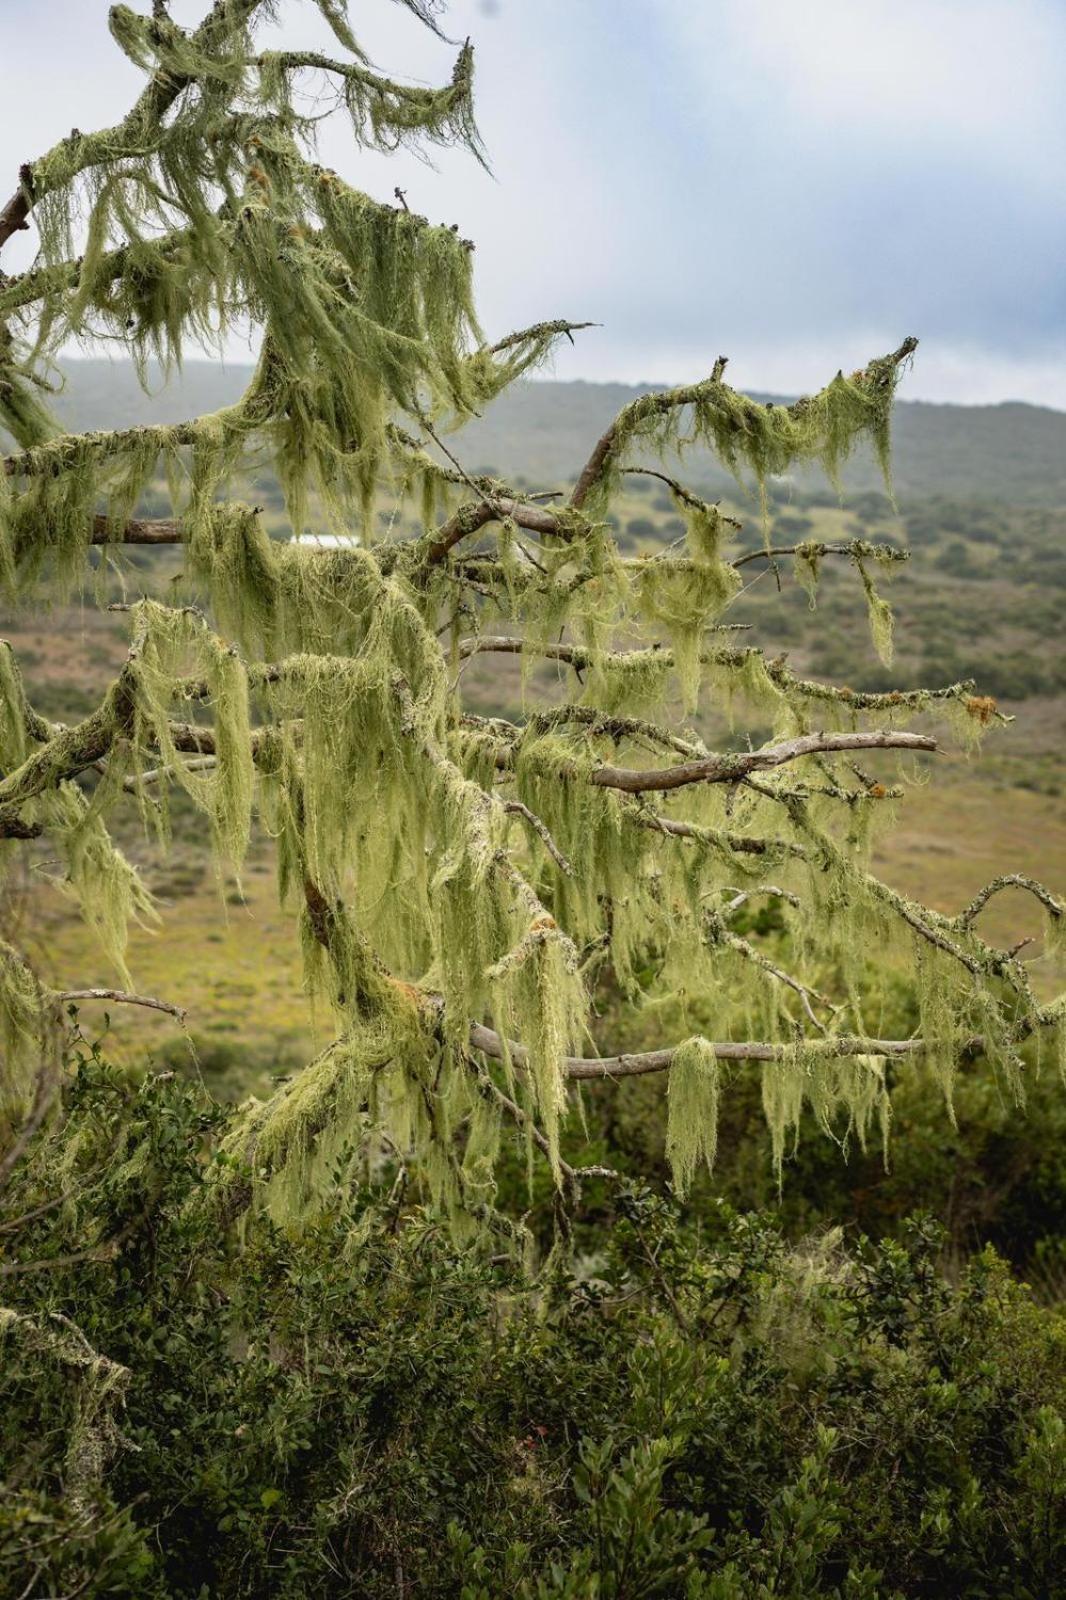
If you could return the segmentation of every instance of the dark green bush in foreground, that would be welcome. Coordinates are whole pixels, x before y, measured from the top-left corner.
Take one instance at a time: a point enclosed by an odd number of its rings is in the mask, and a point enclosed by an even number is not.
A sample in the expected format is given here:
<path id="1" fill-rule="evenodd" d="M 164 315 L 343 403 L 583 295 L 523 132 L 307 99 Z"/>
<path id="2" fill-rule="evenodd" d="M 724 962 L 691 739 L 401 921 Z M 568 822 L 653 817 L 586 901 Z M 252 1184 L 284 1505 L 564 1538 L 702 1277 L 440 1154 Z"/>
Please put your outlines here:
<path id="1" fill-rule="evenodd" d="M 22 1164 L 0 1220 L 0 1448 L 6 1485 L 0 1504 L 0 1591 L 5 1595 L 280 1596 L 646 1597 L 981 1596 L 1036 1600 L 1064 1589 L 1063 1323 L 1036 1306 L 991 1251 L 975 1257 L 954 1289 L 937 1272 L 941 1230 L 914 1220 L 902 1241 L 844 1250 L 834 1232 L 796 1248 L 760 1219 L 714 1204 L 685 1219 L 651 1194 L 598 1194 L 603 1251 L 534 1285 L 508 1265 L 456 1253 L 440 1226 L 418 1212 L 372 1212 L 338 1193 L 315 1223 L 281 1234 L 257 1220 L 239 1248 L 205 1202 L 205 1159 L 222 1113 L 170 1077 L 130 1089 L 94 1057 L 81 1064 L 64 1131 Z M 61 1175 L 69 1199 L 38 1215 Z"/>

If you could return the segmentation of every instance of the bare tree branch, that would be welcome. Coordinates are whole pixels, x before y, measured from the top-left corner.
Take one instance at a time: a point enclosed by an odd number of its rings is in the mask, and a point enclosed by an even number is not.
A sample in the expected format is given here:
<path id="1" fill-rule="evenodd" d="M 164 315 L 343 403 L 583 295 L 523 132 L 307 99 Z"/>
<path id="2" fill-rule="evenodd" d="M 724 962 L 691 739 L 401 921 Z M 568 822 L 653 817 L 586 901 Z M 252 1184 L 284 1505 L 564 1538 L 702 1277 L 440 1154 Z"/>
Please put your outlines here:
<path id="1" fill-rule="evenodd" d="M 109 988 L 87 988 L 61 991 L 56 994 L 57 1001 L 66 1002 L 98 1001 L 142 1007 L 162 1012 L 172 1016 L 184 1026 L 187 1014 L 186 1009 L 157 998 Z"/>
<path id="2" fill-rule="evenodd" d="M 559 849 L 545 823 L 521 801 L 515 800 L 503 801 L 503 808 L 507 813 L 521 816 L 541 839 L 549 853 L 560 869 L 568 876 L 573 876 L 573 868 L 569 861 Z"/>
<path id="3" fill-rule="evenodd" d="M 575 1081 L 647 1075 L 669 1070 L 678 1047 L 673 1046 L 661 1050 L 596 1058 L 567 1057 L 563 1060 L 567 1079 Z M 922 1039 L 890 1040 L 841 1035 L 821 1042 L 820 1046 L 829 1054 L 842 1057 L 861 1055 L 903 1057 L 920 1054 L 926 1047 Z M 782 1043 L 725 1041 L 712 1045 L 717 1058 L 723 1061 L 768 1061 L 786 1059 L 792 1047 Z M 471 1024 L 470 1047 L 496 1060 L 510 1059 L 521 1068 L 527 1059 L 524 1049 L 519 1043 L 505 1041 L 497 1031 L 480 1024 Z M 982 1047 L 981 1038 L 973 1037 L 964 1046 L 967 1052 L 978 1053 Z"/>
<path id="4" fill-rule="evenodd" d="M 894 730 L 871 730 L 851 733 L 814 733 L 800 736 L 757 751 L 715 755 L 658 770 L 642 770 L 603 765 L 588 773 L 588 781 L 597 786 L 615 788 L 631 793 L 668 790 L 694 783 L 736 782 L 750 773 L 774 768 L 806 756 L 861 749 L 898 749 L 929 752 L 938 751 L 936 740 L 929 736 Z"/>
<path id="5" fill-rule="evenodd" d="M 455 546 L 493 521 L 512 519 L 519 527 L 544 535 L 558 535 L 561 531 L 557 516 L 550 508 L 528 505 L 514 498 L 489 496 L 483 500 L 462 506 L 438 529 L 423 541 L 423 562 L 430 567 L 443 561 Z"/>

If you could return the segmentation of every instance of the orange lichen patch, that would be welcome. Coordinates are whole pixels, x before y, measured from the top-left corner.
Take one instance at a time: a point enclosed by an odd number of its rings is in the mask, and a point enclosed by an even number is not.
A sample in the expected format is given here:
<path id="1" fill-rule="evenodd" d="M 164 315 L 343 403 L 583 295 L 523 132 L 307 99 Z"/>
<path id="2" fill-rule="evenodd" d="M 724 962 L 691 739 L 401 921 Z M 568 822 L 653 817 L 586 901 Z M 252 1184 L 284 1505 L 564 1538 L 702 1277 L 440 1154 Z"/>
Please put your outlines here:
<path id="1" fill-rule="evenodd" d="M 530 926 L 530 931 L 533 932 L 556 929 L 558 925 L 553 917 L 546 913 L 534 919 Z"/>
<path id="2" fill-rule="evenodd" d="M 968 714 L 983 726 L 988 726 L 996 714 L 998 708 L 996 700 L 990 696 L 971 696 L 966 699 L 965 708 Z"/>
<path id="3" fill-rule="evenodd" d="M 875 783 L 869 788 L 869 794 L 874 798 L 880 799 L 885 797 L 887 793 L 887 789 L 883 784 Z"/>
<path id="4" fill-rule="evenodd" d="M 419 987 L 389 974 L 386 981 L 410 1003 L 413 1008 L 419 1008 L 427 998 Z"/>

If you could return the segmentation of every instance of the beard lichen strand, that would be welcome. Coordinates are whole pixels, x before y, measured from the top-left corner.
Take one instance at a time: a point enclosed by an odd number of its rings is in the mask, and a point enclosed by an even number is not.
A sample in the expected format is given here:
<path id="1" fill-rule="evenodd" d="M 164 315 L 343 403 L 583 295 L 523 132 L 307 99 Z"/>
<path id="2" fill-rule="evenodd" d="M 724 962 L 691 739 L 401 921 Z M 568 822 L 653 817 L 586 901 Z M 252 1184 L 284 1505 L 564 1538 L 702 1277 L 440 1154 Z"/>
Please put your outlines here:
<path id="1" fill-rule="evenodd" d="M 440 88 L 401 84 L 376 74 L 360 63 L 339 62 L 316 51 L 270 51 L 261 53 L 253 62 L 259 73 L 262 100 L 283 115 L 291 110 L 293 99 L 292 75 L 311 70 L 341 78 L 343 97 L 353 128 L 363 131 L 363 142 L 381 151 L 392 151 L 421 137 L 436 143 L 465 145 L 480 157 L 481 147 L 474 120 L 472 96 L 473 53 L 468 41 L 457 58 L 450 83 Z"/>
<path id="2" fill-rule="evenodd" d="M 700 681 L 701 652 L 704 630 L 714 623 L 738 593 L 743 582 L 734 568 L 723 561 L 721 547 L 732 519 L 723 518 L 717 509 L 675 485 L 670 492 L 685 525 L 689 561 L 673 563 L 668 556 L 653 559 L 635 573 L 634 596 L 638 612 L 651 623 L 665 628 L 674 652 L 674 661 L 684 710 L 691 713 L 696 707 Z"/>
<path id="3" fill-rule="evenodd" d="M 20 357 L 20 351 L 0 313 L 0 434 L 5 431 L 11 435 L 20 449 L 29 448 L 45 442 L 58 431 L 57 424 L 42 399 L 44 380 L 35 381 L 29 367 Z"/>
<path id="4" fill-rule="evenodd" d="M 9 641 L 3 638 L 0 642 L 0 770 L 7 774 L 21 766 L 29 751 L 30 739 L 29 726 L 32 714 L 27 699 L 21 669 L 14 651 Z"/>
<path id="5" fill-rule="evenodd" d="M 610 907 L 612 957 L 620 984 L 626 992 L 632 988 L 633 919 L 627 914 L 633 902 L 642 902 L 643 857 L 648 845 L 642 831 L 631 826 L 616 795 L 596 790 L 588 784 L 559 782 L 560 772 L 589 763 L 591 752 L 580 744 L 548 734 L 519 744 L 515 771 L 517 795 L 544 824 L 571 867 L 570 873 L 548 870 L 545 877 L 555 915 L 579 947 L 592 943 L 602 931 L 606 907 Z"/>
<path id="6" fill-rule="evenodd" d="M 376 205 L 319 169 L 311 186 L 348 288 L 342 293 L 335 268 L 321 265 L 324 247 L 304 238 L 300 228 L 282 227 L 263 205 L 245 205 L 233 236 L 233 251 L 246 276 L 245 302 L 266 326 L 268 353 L 244 402 L 217 415 L 170 427 L 62 437 L 5 462 L 5 477 L 25 481 L 20 493 L 9 482 L 3 487 L 4 573 L 10 588 L 19 569 L 32 581 L 48 554 L 68 582 L 75 577 L 89 544 L 93 515 L 102 496 L 117 536 L 162 459 L 176 482 L 183 452 L 191 451 L 189 507 L 204 514 L 259 432 L 269 439 L 295 527 L 303 526 L 310 489 L 318 491 L 327 510 L 340 516 L 355 501 L 366 507 L 378 466 L 391 449 L 387 419 L 395 406 L 421 411 L 427 401 L 468 414 L 476 400 L 463 378 L 467 335 L 477 335 L 470 293 L 468 253 L 448 228 L 431 228 L 405 212 Z M 352 298 L 349 273 L 358 275 L 360 295 Z"/>
<path id="7" fill-rule="evenodd" d="M 86 800 L 80 788 L 68 781 L 34 803 L 50 838 L 66 864 L 68 876 L 57 885 L 77 903 L 80 914 L 126 989 L 133 987 L 126 958 L 130 925 L 158 926 L 160 918 L 154 901 L 136 869 L 112 841 L 100 809 Z"/>
<path id="8" fill-rule="evenodd" d="M 696 709 L 700 682 L 701 650 L 705 630 L 715 621 L 739 589 L 739 580 L 733 570 L 718 561 L 703 563 L 673 563 L 667 557 L 650 561 L 636 575 L 634 586 L 636 608 L 645 621 L 664 628 L 671 642 L 675 669 L 684 711 L 689 714 Z"/>
<path id="9" fill-rule="evenodd" d="M 48 992 L 18 952 L 0 939 L 0 1101 L 0 1135 L 5 1146 L 26 1112 L 36 1073 L 46 1048 L 46 1034 L 54 1022 Z"/>
<path id="10" fill-rule="evenodd" d="M 854 564 L 860 576 L 866 601 L 871 637 L 876 652 L 882 664 L 887 667 L 893 663 L 893 618 L 890 606 L 878 593 L 865 563 L 860 557 L 855 557 Z M 892 570 L 889 563 L 881 563 L 885 572 Z"/>
<path id="11" fill-rule="evenodd" d="M 559 1125 L 567 1102 L 562 1057 L 584 1027 L 587 1004 L 573 941 L 547 909 L 530 880 L 513 864 L 504 846 L 508 818 L 497 798 L 475 786 L 443 752 L 427 741 L 423 752 L 436 779 L 433 803 L 442 820 L 442 857 L 433 880 L 433 899 L 438 920 L 437 959 L 444 986 L 443 1035 L 453 1048 L 464 1049 L 471 1017 L 490 1007 L 525 1042 L 531 1110 L 537 1115 L 555 1177 L 559 1180 Z"/>
<path id="12" fill-rule="evenodd" d="M 243 660 L 197 616 L 142 600 L 135 608 L 135 626 L 142 630 L 140 647 L 130 667 L 130 689 L 134 707 L 131 737 L 133 776 L 138 778 L 147 755 L 154 761 L 156 751 L 171 777 L 210 820 L 217 859 L 237 872 L 249 842 L 254 786 L 254 774 L 247 674 Z M 181 762 L 170 719 L 176 679 L 190 659 L 214 716 L 214 766 L 208 769 Z M 158 800 L 149 808 L 145 787 L 138 784 L 143 814 L 167 835 L 167 786 L 162 786 Z"/>
<path id="13" fill-rule="evenodd" d="M 404 1153 L 417 1141 L 424 1146 L 430 1133 L 427 1089 L 440 1052 L 433 1039 L 432 1021 L 401 986 L 382 991 L 381 1004 L 319 1055 L 298 1076 L 264 1103 L 253 1101 L 224 1142 L 223 1154 L 236 1164 L 235 1172 L 248 1169 L 264 1206 L 282 1223 L 292 1221 L 303 1211 L 319 1180 L 328 1180 L 343 1154 L 351 1165 L 362 1142 L 383 1137 Z"/>
<path id="14" fill-rule="evenodd" d="M 853 1133 L 864 1150 L 873 1118 L 878 1118 L 886 1160 L 891 1107 L 882 1058 L 840 1050 L 835 1040 L 821 1041 L 793 1040 L 777 1059 L 764 1063 L 762 1070 L 762 1103 L 771 1141 L 772 1159 L 780 1187 L 788 1142 L 791 1135 L 794 1151 L 798 1146 L 804 1105 L 808 1104 L 822 1132 L 844 1145 Z M 837 1131 L 841 1116 L 844 1120 L 843 1131 Z"/>
<path id="15" fill-rule="evenodd" d="M 374 623 L 380 648 L 351 663 L 331 658 L 291 658 L 269 691 L 279 721 L 298 708 L 303 723 L 299 759 L 300 802 L 280 808 L 277 794 L 271 802 L 275 817 L 298 814 L 296 849 L 311 879 L 329 889 L 341 882 L 347 862 L 354 858 L 362 905 L 377 881 L 390 919 L 409 896 L 404 922 L 435 932 L 427 955 L 444 994 L 445 1038 L 464 1040 L 470 1017 L 488 1005 L 514 1018 L 532 1042 L 536 1104 L 554 1152 L 560 1104 L 559 1039 L 573 1036 L 574 986 L 564 981 L 573 964 L 570 947 L 541 903 L 511 866 L 502 850 L 506 819 L 501 806 L 464 777 L 436 744 L 441 733 L 439 673 L 423 675 L 418 698 L 397 681 L 397 654 L 386 623 L 388 609 L 380 605 Z M 425 871 L 397 874 L 381 828 L 398 840 L 411 836 L 424 857 L 426 842 L 438 865 L 428 880 Z M 426 630 L 404 597 L 397 598 L 393 616 L 410 625 L 412 644 L 424 643 Z M 330 945 L 311 931 L 305 942 L 309 963 L 322 965 L 317 947 Z M 358 816 L 361 836 L 352 850 L 345 819 Z M 389 863 L 387 882 L 372 875 L 382 860 Z M 282 765 L 267 754 L 274 784 Z M 347 982 L 334 970 L 341 994 L 347 994 Z M 360 784 L 360 769 L 377 790 Z"/>
<path id="16" fill-rule="evenodd" d="M 530 1043 L 526 1058 L 530 1087 L 552 1164 L 557 1166 L 557 1125 L 565 1099 L 560 1060 L 575 1031 L 575 1019 L 566 1013 L 570 948 L 543 910 L 538 923 L 489 971 L 491 1001 L 496 1011 L 513 1019 Z M 499 854 L 489 826 L 495 807 L 444 760 L 431 761 L 451 805 L 453 851 L 434 887 L 442 898 L 463 878 L 455 927 L 444 917 L 444 931 L 458 936 L 460 947 L 470 964 L 470 909 L 481 916 L 487 902 L 508 938 L 513 940 L 514 912 L 497 912 L 502 887 L 514 888 L 513 872 L 498 872 Z M 381 973 L 343 907 L 324 898 L 308 890 L 308 912 L 303 920 L 310 964 L 328 962 L 330 1000 L 350 1018 L 354 1005 L 362 1017 L 352 1041 L 362 1050 L 364 1031 L 380 1053 L 380 1017 L 389 1013 L 392 993 L 418 995 Z M 442 1016 L 444 1059 L 431 1091 L 423 1076 L 412 1082 L 410 1065 L 399 1075 L 394 1062 L 381 1080 L 389 1095 L 388 1123 L 401 1150 L 413 1142 L 432 1152 L 436 1197 L 452 1210 L 463 1194 L 462 1172 L 447 1151 L 450 1134 L 470 1109 L 469 1094 L 456 1088 L 450 1029 Z M 313 1076 L 311 1104 L 332 1096 L 331 1068 L 323 1064 Z M 459 975 L 463 987 L 457 1001 L 465 1010 L 474 1000 L 469 993 L 470 965 L 465 963 Z M 426 1061 L 426 1040 L 422 1039 L 413 1059 Z M 518 901 L 535 909 L 539 903 L 527 894 Z M 302 1186 L 300 1162 L 294 1170 Z"/>
<path id="17" fill-rule="evenodd" d="M 1056 1002 L 1044 1008 L 1041 1018 L 1041 1026 L 1036 1030 L 1037 1046 L 1037 1066 L 1040 1071 L 1049 1060 L 1062 1081 L 1066 1085 L 1066 997 L 1060 997 Z"/>
<path id="18" fill-rule="evenodd" d="M 567 1108 L 567 1092 L 564 1058 L 586 1028 L 587 999 L 579 972 L 576 951 L 568 939 L 560 936 L 550 917 L 545 917 L 545 926 L 531 929 L 521 944 L 491 971 L 496 1009 L 505 1036 L 523 1039 L 525 1078 L 530 1086 L 532 1106 L 547 1143 L 547 1154 L 557 1183 L 561 1181 L 559 1146 L 560 1127 Z M 513 1085 L 513 1070 L 505 1051 L 505 1062 Z"/>
<path id="19" fill-rule="evenodd" d="M 828 936 L 824 951 L 837 959 L 849 994 L 856 994 L 860 977 L 856 952 L 863 947 L 863 932 L 874 932 L 882 943 L 908 949 L 912 955 L 923 1060 L 942 1089 L 949 1117 L 954 1119 L 953 1086 L 960 1061 L 972 1037 L 981 1038 L 983 1050 L 1015 1099 L 1022 1099 L 1023 1071 L 1017 1045 L 1040 1021 L 1040 1013 L 1023 968 L 986 945 L 973 933 L 928 908 L 915 906 L 864 869 L 860 860 L 850 858 L 814 819 L 809 803 L 788 797 L 784 805 L 808 849 L 812 898 L 820 914 L 808 928 L 808 943 L 814 948 L 812 929 L 824 928 Z M 859 1007 L 853 997 L 850 1007 L 859 1021 Z"/>
<path id="20" fill-rule="evenodd" d="M 102 501 L 108 520 L 117 538 L 162 460 L 170 474 L 179 475 L 181 453 L 211 431 L 226 437 L 229 451 L 225 466 L 232 467 L 239 455 L 248 426 L 241 406 L 191 423 L 120 430 L 109 433 L 66 434 L 5 461 L 0 481 L 0 579 L 8 593 L 15 597 L 49 568 L 62 593 L 83 576 L 86 555 L 93 539 L 94 515 Z"/>
<path id="21" fill-rule="evenodd" d="M 424 680 L 440 650 L 434 639 L 431 653 L 414 618 L 433 621 L 440 599 L 435 587 L 410 582 L 402 554 L 395 546 L 372 551 L 354 544 L 330 550 L 271 540 L 257 512 L 239 503 L 205 505 L 187 525 L 188 574 L 195 586 L 205 587 L 222 630 L 235 639 L 248 654 L 274 661 L 296 654 L 355 658 L 364 650 L 383 603 L 411 610 L 410 641 L 423 640 L 416 653 L 418 678 Z M 413 672 L 410 648 L 402 653 L 403 671 Z"/>
<path id="22" fill-rule="evenodd" d="M 250 116 L 294 130 L 306 141 L 313 137 L 313 122 L 296 109 L 301 92 L 288 69 L 284 53 L 255 54 L 251 28 L 264 0 L 238 0 L 212 9 L 202 25 L 191 35 L 161 16 L 141 17 L 125 6 L 113 7 L 109 17 L 116 42 L 150 78 L 140 98 L 122 123 L 93 134 L 74 132 L 26 170 L 23 209 L 37 208 L 45 261 L 69 254 L 72 223 L 84 191 L 92 201 L 104 178 L 119 164 L 132 173 L 159 210 L 173 204 L 195 211 L 206 209 L 202 197 L 210 187 L 232 196 L 249 158 L 246 125 Z M 422 137 L 437 142 L 463 142 L 478 151 L 471 104 L 472 56 L 468 46 L 461 51 L 451 82 L 440 90 L 396 84 L 369 71 L 345 17 L 346 8 L 329 0 L 317 0 L 342 43 L 355 54 L 355 62 L 334 64 L 344 77 L 344 97 L 352 129 L 359 143 L 384 150 Z"/>
<path id="23" fill-rule="evenodd" d="M 710 1173 L 713 1169 L 717 1147 L 721 1069 L 713 1045 L 702 1037 L 694 1036 L 677 1047 L 670 1070 L 667 1094 L 667 1120 L 665 1150 L 675 1192 L 680 1200 L 687 1194 L 701 1159 Z"/>

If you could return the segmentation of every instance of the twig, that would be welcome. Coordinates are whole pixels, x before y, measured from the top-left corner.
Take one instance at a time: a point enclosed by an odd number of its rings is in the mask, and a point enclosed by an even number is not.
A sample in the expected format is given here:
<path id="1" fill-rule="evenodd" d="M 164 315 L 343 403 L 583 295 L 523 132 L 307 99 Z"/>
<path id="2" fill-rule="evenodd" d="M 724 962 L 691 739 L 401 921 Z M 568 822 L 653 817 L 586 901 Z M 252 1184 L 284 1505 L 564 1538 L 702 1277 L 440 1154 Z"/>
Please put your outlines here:
<path id="1" fill-rule="evenodd" d="M 774 768 L 806 756 L 858 749 L 902 749 L 934 753 L 938 750 L 936 740 L 929 736 L 894 730 L 872 730 L 850 733 L 815 733 L 804 735 L 752 752 L 711 756 L 663 769 L 641 770 L 604 765 L 593 770 L 587 780 L 597 786 L 614 788 L 633 793 L 670 790 L 693 783 L 736 782 L 750 773 Z"/>
<path id="2" fill-rule="evenodd" d="M 515 800 L 502 801 L 503 808 L 507 813 L 521 816 L 537 834 L 560 869 L 568 876 L 573 876 L 573 868 L 566 856 L 560 851 L 545 823 L 521 801 Z"/>
<path id="3" fill-rule="evenodd" d="M 184 1025 L 187 1014 L 187 1010 L 160 999 L 109 988 L 89 988 L 85 989 L 60 991 L 55 998 L 61 1002 L 99 1001 L 131 1005 L 159 1011 L 171 1015 Z"/>
<path id="4" fill-rule="evenodd" d="M 955 925 L 961 929 L 969 928 L 991 898 L 1004 889 L 1016 888 L 1027 892 L 1037 899 L 1047 912 L 1057 921 L 1066 915 L 1066 907 L 1054 897 L 1046 887 L 1036 880 L 1021 874 L 1004 874 L 994 879 L 983 888 L 979 892 L 970 903 L 955 919 Z"/>

